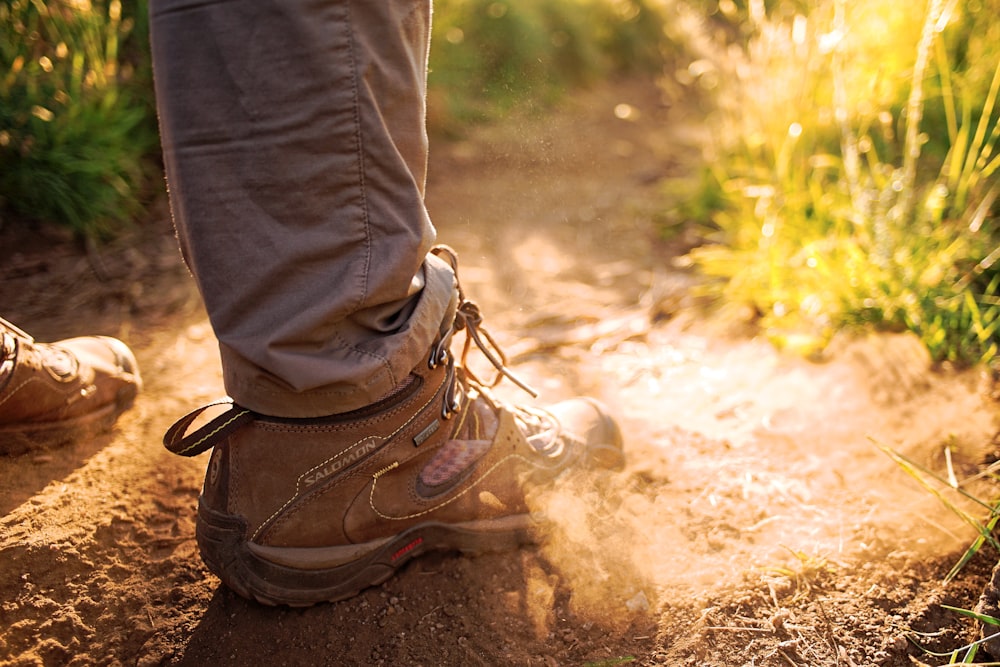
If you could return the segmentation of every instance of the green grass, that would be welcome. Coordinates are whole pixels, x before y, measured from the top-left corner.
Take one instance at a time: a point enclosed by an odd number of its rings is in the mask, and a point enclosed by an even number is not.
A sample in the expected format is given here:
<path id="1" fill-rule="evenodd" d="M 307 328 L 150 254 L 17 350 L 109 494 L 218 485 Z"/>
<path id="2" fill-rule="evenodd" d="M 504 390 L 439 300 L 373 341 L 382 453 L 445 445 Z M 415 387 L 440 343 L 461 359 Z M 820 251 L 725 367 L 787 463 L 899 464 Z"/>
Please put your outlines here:
<path id="1" fill-rule="evenodd" d="M 698 201 L 716 201 L 709 244 L 692 252 L 692 259 L 728 303 L 749 304 L 759 315 L 760 327 L 778 344 L 794 343 L 807 351 L 820 351 L 835 332 L 852 327 L 915 331 L 937 360 L 967 363 L 989 362 L 996 355 L 1000 322 L 996 201 L 998 191 L 997 114 L 1000 50 L 967 33 L 964 43 L 991 62 L 988 80 L 980 58 L 974 68 L 957 68 L 953 32 L 982 24 L 947 12 L 958 8 L 934 0 L 925 16 L 885 1 L 850 5 L 822 2 L 807 16 L 761 18 L 751 31 L 742 59 L 723 72 L 719 109 L 709 118 L 717 142 L 707 148 L 706 175 Z"/>
<path id="2" fill-rule="evenodd" d="M 644 0 L 439 0 L 435 2 L 428 82 L 431 130 L 441 133 L 455 132 L 468 123 L 498 119 L 514 107 L 546 108 L 568 90 L 593 83 L 603 77 L 635 71 L 654 71 L 663 64 L 667 42 L 664 37 L 665 4 Z"/>
<path id="3" fill-rule="evenodd" d="M 950 467 L 947 476 L 937 474 L 889 447 L 873 440 L 874 444 L 886 454 L 925 490 L 936 498 L 942 505 L 975 531 L 977 535 L 946 575 L 945 582 L 953 580 L 973 558 L 988 545 L 992 547 L 995 555 L 1000 552 L 1000 544 L 995 535 L 996 526 L 1000 520 L 1000 502 L 983 500 L 964 488 L 969 480 L 958 481 Z M 915 637 L 919 637 L 919 633 L 912 633 L 911 642 L 926 654 L 949 659 L 948 664 L 1000 664 L 975 662 L 981 644 L 1000 636 L 1000 620 L 977 612 L 941 604 L 943 608 L 976 621 L 982 631 L 983 638 L 947 652 L 933 652 L 923 647 Z M 980 519 L 960 505 L 959 501 L 970 503 L 985 514 L 985 518 Z M 995 464 L 975 477 L 987 477 L 998 480 Z"/>
<path id="4" fill-rule="evenodd" d="M 974 530 L 977 536 L 945 577 L 945 581 L 951 581 L 987 543 L 1000 553 L 1000 543 L 994 535 L 994 530 L 1000 518 L 1000 503 L 991 503 L 977 497 L 969 492 L 954 478 L 948 479 L 941 476 L 881 443 L 873 442 L 876 446 L 893 460 L 925 490 L 936 498 L 941 504 Z M 980 520 L 953 501 L 953 496 L 969 501 L 987 513 L 986 520 Z"/>
<path id="5" fill-rule="evenodd" d="M 0 79 L 0 202 L 20 219 L 50 221 L 66 225 L 81 237 L 101 237 L 111 234 L 139 211 L 142 204 L 141 192 L 148 186 L 153 172 L 149 160 L 156 146 L 155 124 L 150 116 L 151 106 L 140 101 L 148 92 L 133 86 L 134 79 L 149 81 L 148 75 L 137 75 L 133 64 L 119 56 L 123 46 L 133 49 L 128 41 L 138 21 L 145 26 L 144 12 L 134 7 L 124 15 L 120 0 L 85 2 L 41 2 L 37 0 L 17 0 L 0 4 L 0 61 L 8 66 Z"/>

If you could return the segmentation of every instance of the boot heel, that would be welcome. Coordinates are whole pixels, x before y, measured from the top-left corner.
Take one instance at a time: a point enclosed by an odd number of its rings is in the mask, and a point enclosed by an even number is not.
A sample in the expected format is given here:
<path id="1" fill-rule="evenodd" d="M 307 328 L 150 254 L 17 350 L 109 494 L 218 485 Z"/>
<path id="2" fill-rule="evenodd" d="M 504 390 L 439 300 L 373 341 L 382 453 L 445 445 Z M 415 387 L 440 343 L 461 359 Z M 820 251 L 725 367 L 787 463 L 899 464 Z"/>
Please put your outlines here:
<path id="1" fill-rule="evenodd" d="M 246 522 L 239 517 L 222 513 L 212 509 L 200 497 L 196 530 L 196 539 L 202 559 L 210 571 L 217 576 L 228 586 L 244 597 L 250 597 L 244 568 L 240 566 L 240 552 L 244 550 Z"/>

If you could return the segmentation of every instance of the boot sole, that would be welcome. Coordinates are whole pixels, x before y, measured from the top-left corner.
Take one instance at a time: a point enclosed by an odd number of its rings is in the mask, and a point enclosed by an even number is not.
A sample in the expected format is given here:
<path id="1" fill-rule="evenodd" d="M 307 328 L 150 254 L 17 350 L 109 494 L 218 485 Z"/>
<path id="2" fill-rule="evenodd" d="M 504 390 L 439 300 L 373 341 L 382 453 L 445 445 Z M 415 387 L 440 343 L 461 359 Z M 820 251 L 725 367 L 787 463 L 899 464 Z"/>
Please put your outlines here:
<path id="1" fill-rule="evenodd" d="M 410 560 L 430 551 L 456 551 L 473 556 L 489 552 L 506 551 L 536 541 L 534 528 L 539 523 L 528 514 L 454 524 L 430 522 L 417 525 L 389 538 L 349 547 L 356 557 L 344 563 L 328 566 L 309 552 L 330 553 L 330 549 L 294 549 L 266 548 L 283 562 L 263 557 L 246 538 L 246 522 L 239 517 L 215 511 L 199 501 L 196 536 L 203 562 L 224 584 L 242 596 L 267 605 L 308 606 L 322 602 L 335 602 L 355 596 L 365 589 L 382 583 Z M 303 566 L 290 565 L 299 561 Z"/>

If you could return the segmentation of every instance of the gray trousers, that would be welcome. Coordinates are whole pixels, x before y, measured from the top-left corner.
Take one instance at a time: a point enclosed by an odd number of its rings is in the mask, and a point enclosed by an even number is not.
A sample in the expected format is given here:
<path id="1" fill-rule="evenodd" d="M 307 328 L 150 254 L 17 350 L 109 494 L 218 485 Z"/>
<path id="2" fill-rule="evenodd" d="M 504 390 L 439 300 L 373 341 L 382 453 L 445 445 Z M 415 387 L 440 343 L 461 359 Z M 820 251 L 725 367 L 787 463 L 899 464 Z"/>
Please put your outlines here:
<path id="1" fill-rule="evenodd" d="M 270 416 L 313 417 L 352 410 L 372 403 L 395 389 L 423 359 L 454 311 L 455 279 L 449 264 L 427 254 L 436 237 L 423 201 L 426 170 L 425 92 L 431 9 L 429 0 L 151 0 L 151 35 L 157 102 L 171 208 L 183 255 L 199 287 L 220 347 L 226 390 L 239 404 Z"/>

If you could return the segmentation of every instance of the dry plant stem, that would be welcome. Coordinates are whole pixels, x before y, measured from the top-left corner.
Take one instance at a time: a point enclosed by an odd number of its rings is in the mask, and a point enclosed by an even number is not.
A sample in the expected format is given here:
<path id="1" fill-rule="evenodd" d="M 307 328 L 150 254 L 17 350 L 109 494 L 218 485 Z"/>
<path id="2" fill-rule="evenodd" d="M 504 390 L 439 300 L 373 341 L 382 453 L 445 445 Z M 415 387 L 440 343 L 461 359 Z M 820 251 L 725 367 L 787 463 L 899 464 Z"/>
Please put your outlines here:
<path id="1" fill-rule="evenodd" d="M 841 129 L 842 141 L 843 166 L 851 197 L 854 211 L 861 210 L 863 198 L 861 193 L 860 162 L 857 137 L 851 128 L 848 122 L 849 115 L 846 102 L 847 96 L 844 84 L 842 61 L 840 54 L 840 49 L 834 49 L 832 56 L 832 66 L 834 93 L 835 117 Z M 834 32 L 842 34 L 845 29 L 845 15 L 844 0 L 838 0 L 835 5 Z"/>
<path id="2" fill-rule="evenodd" d="M 913 190 L 916 173 L 916 165 L 921 153 L 920 138 L 920 126 L 923 114 L 923 83 L 935 40 L 940 29 L 939 24 L 942 15 L 944 4 L 942 0 L 930 0 L 927 14 L 923 27 L 912 78 L 912 83 L 905 114 L 906 122 L 906 131 L 900 195 L 897 220 L 908 220 L 913 204 Z"/>

